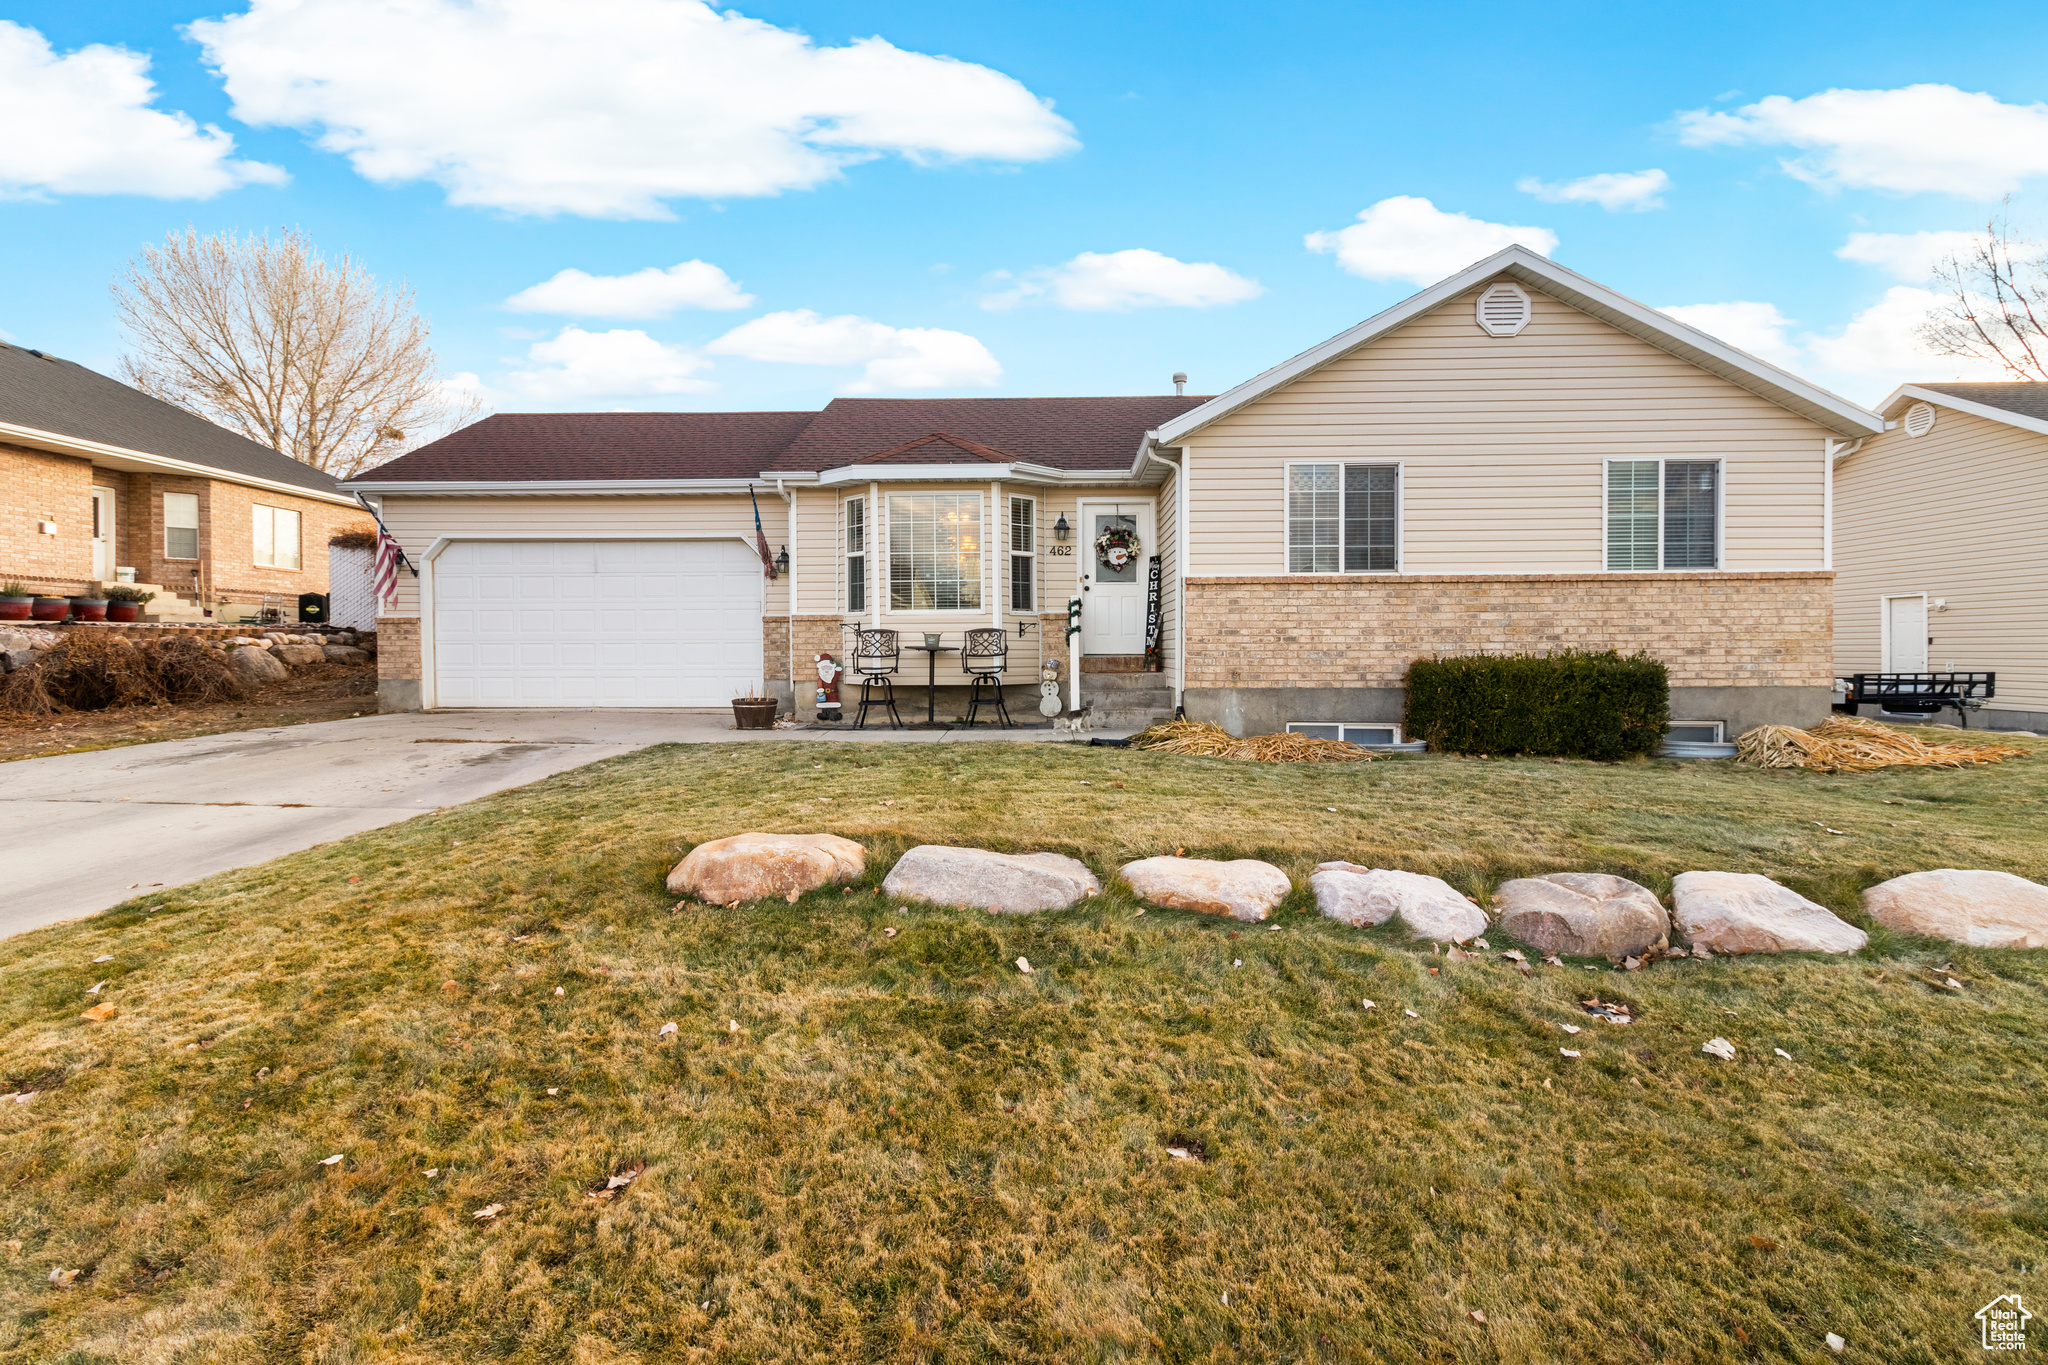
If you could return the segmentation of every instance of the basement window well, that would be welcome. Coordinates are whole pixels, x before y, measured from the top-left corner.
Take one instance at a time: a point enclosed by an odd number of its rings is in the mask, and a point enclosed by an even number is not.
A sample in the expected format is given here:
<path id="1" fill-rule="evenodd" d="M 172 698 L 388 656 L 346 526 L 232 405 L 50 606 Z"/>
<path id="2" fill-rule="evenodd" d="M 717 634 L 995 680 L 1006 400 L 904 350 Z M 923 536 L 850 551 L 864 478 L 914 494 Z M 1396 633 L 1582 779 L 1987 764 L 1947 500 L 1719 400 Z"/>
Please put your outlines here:
<path id="1" fill-rule="evenodd" d="M 1391 747 L 1401 743 L 1400 726 L 1388 724 L 1357 724 L 1310 722 L 1289 722 L 1286 728 L 1289 734 L 1301 734 L 1312 738 L 1346 742 L 1365 747 Z"/>
<path id="2" fill-rule="evenodd" d="M 1666 742 L 1677 743 L 1706 743 L 1715 744 L 1724 743 L 1724 721 L 1674 721 L 1669 724 L 1665 738 Z"/>

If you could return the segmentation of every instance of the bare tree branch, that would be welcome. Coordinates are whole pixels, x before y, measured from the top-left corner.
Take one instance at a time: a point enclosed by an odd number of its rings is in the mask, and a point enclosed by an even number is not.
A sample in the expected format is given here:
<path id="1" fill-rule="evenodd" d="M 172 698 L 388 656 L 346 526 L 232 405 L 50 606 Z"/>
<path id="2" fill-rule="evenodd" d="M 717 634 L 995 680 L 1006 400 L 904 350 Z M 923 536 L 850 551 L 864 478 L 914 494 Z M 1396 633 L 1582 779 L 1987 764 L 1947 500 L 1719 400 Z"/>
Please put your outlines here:
<path id="1" fill-rule="evenodd" d="M 1935 354 L 1975 359 L 1999 366 L 2018 381 L 2048 382 L 2048 252 L 2040 244 L 2013 234 L 2006 209 L 1989 218 L 1983 235 L 1966 251 L 1951 255 L 1935 268 L 1935 278 L 1949 297 L 1930 312 L 1916 335 Z"/>
<path id="2" fill-rule="evenodd" d="M 367 270 L 345 254 L 330 264 L 301 233 L 201 236 L 190 227 L 133 259 L 111 292 L 135 348 L 121 363 L 122 378 L 143 390 L 338 477 L 350 477 L 482 415 L 475 397 L 452 397 L 438 375 L 438 363 L 410 288 L 381 288 Z"/>

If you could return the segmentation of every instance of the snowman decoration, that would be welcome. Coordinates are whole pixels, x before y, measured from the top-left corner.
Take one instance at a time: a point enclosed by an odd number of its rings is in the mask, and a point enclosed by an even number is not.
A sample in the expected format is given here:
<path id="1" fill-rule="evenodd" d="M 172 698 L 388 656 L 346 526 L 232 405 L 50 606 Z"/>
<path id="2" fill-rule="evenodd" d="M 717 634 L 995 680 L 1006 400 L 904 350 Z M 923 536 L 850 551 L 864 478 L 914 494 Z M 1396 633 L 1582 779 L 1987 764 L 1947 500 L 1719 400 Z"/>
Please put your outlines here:
<path id="1" fill-rule="evenodd" d="M 1048 659 L 1041 663 L 1040 701 L 1039 708 L 1042 715 L 1049 717 L 1057 716 L 1063 708 L 1060 696 L 1059 665 L 1056 660 Z"/>
<path id="2" fill-rule="evenodd" d="M 824 722 L 835 722 L 841 719 L 841 704 L 839 694 L 839 682 L 843 669 L 828 652 L 815 655 L 816 670 L 819 682 L 815 696 L 818 719 Z"/>

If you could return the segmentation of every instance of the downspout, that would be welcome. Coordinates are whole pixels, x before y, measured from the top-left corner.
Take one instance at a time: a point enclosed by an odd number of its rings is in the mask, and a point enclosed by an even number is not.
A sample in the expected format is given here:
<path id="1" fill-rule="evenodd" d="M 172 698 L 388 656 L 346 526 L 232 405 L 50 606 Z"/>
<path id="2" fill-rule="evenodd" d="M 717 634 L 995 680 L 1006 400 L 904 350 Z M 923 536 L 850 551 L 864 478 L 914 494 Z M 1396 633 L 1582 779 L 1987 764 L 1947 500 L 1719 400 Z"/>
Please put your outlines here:
<path id="1" fill-rule="evenodd" d="M 797 603 L 796 593 L 798 553 L 791 550 L 787 590 L 787 630 L 789 679 L 792 691 L 792 717 L 797 716 L 798 694 L 798 673 L 794 666 L 795 652 L 795 619 Z M 797 521 L 794 494 L 786 490 L 783 479 L 777 477 L 775 484 L 777 493 L 786 503 L 786 535 L 788 544 L 794 544 Z"/>
<path id="2" fill-rule="evenodd" d="M 1186 679 L 1185 641 L 1188 604 L 1186 567 L 1188 560 L 1187 530 L 1185 513 L 1186 475 L 1181 463 L 1160 456 L 1148 432 L 1143 447 L 1146 458 L 1174 471 L 1175 485 L 1176 571 L 1178 586 L 1177 597 L 1174 688 L 1176 710 L 1182 705 Z"/>

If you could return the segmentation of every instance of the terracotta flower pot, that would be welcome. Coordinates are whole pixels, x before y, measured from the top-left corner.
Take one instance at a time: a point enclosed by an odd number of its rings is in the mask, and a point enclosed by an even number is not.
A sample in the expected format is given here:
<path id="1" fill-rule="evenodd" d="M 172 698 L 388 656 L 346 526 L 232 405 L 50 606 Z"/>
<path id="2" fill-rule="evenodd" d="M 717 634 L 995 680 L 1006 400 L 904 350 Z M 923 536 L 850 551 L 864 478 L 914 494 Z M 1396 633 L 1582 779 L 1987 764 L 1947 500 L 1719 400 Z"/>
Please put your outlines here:
<path id="1" fill-rule="evenodd" d="M 29 620 L 34 601 L 32 597 L 0 596 L 0 620 Z"/>
<path id="2" fill-rule="evenodd" d="M 142 604 L 134 601 L 109 601 L 106 610 L 106 619 L 115 622 L 135 622 L 138 618 Z"/>
<path id="3" fill-rule="evenodd" d="M 37 597 L 32 602 L 32 619 L 42 621 L 61 621 L 69 616 L 71 609 L 70 598 Z"/>
<path id="4" fill-rule="evenodd" d="M 779 704 L 772 698 L 759 700 L 734 699 L 732 703 L 735 719 L 735 728 L 743 730 L 773 730 Z"/>
<path id="5" fill-rule="evenodd" d="M 81 597 L 69 599 L 73 619 L 84 621 L 106 621 L 109 602 L 105 599 Z"/>

